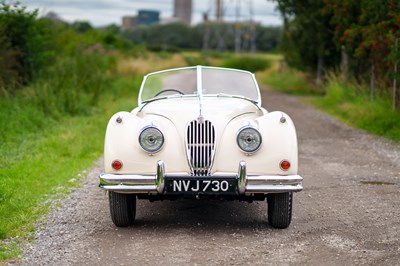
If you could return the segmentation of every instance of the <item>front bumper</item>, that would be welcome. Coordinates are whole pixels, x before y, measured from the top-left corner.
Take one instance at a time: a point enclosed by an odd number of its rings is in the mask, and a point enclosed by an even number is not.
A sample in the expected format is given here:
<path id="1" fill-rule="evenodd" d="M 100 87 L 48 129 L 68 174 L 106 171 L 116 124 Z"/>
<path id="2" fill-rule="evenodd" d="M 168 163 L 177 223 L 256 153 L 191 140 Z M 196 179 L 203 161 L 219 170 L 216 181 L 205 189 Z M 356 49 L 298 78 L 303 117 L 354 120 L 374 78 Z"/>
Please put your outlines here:
<path id="1" fill-rule="evenodd" d="M 164 164 L 161 160 L 157 164 L 157 170 L 156 175 L 141 175 L 119 174 L 102 174 L 99 176 L 100 180 L 100 188 L 108 191 L 112 191 L 124 193 L 144 194 L 155 195 L 165 193 L 165 183 L 164 181 L 166 177 L 181 178 L 190 177 L 190 175 L 182 175 L 184 174 L 170 176 L 165 174 Z M 289 175 L 285 176 L 273 175 L 259 175 L 255 176 L 246 174 L 246 163 L 242 160 L 239 164 L 238 173 L 234 176 L 237 180 L 238 184 L 237 194 L 243 195 L 260 194 L 287 192 L 298 192 L 303 189 L 302 182 L 303 178 L 298 175 Z M 212 178 L 222 178 L 231 177 L 233 176 L 220 175 L 213 175 Z"/>

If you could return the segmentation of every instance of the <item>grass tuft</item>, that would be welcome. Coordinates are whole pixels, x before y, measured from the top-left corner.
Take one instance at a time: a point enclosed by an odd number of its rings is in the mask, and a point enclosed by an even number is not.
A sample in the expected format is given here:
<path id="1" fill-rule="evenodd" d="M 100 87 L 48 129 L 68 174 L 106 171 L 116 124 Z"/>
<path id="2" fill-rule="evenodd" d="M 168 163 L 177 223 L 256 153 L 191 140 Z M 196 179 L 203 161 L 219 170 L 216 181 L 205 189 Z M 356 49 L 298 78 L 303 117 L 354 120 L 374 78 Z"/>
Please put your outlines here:
<path id="1" fill-rule="evenodd" d="M 326 96 L 312 99 L 309 101 L 319 108 L 337 117 L 350 125 L 367 131 L 373 134 L 386 137 L 396 141 L 400 141 L 400 113 L 392 110 L 391 105 L 390 98 L 384 95 L 379 95 L 374 98 L 376 99 L 370 99 L 366 89 L 362 90 L 359 86 L 351 83 L 344 83 L 333 77 L 328 80 L 326 87 Z"/>
<path id="2" fill-rule="evenodd" d="M 279 91 L 290 94 L 295 95 L 320 95 L 323 93 L 322 88 L 317 86 L 311 81 L 310 77 L 303 72 L 290 68 L 280 59 L 276 58 L 273 62 L 272 66 L 268 70 L 261 72 L 261 78 L 264 83 Z"/>

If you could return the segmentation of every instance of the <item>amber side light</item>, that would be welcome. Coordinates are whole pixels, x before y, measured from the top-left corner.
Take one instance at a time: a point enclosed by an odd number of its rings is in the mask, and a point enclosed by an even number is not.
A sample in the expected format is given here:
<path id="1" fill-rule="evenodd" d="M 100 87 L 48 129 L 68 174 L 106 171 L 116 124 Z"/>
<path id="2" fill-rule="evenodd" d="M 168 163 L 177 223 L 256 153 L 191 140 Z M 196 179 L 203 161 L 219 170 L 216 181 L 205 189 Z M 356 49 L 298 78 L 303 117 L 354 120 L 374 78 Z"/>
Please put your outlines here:
<path id="1" fill-rule="evenodd" d="M 121 169 L 123 165 L 121 161 L 117 160 L 116 160 L 112 162 L 112 168 L 115 170 L 119 170 Z"/>
<path id="2" fill-rule="evenodd" d="M 283 160 L 282 162 L 281 160 L 280 167 L 281 169 L 285 171 L 287 171 L 290 167 L 291 165 L 289 161 L 285 160 Z"/>

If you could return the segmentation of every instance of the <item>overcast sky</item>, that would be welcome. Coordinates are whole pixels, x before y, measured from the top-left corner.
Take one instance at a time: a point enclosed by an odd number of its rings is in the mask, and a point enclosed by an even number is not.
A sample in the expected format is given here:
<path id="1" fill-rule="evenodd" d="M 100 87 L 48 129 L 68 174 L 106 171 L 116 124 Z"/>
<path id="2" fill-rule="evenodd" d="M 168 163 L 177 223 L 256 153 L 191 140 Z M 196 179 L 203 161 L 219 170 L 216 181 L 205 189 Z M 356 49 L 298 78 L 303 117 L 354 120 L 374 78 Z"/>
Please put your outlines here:
<path id="1" fill-rule="evenodd" d="M 63 19 L 69 22 L 77 20 L 84 20 L 88 21 L 95 26 L 102 26 L 114 23 L 121 24 L 121 17 L 127 15 L 136 15 L 139 9 L 145 9 L 158 10 L 161 14 L 161 18 L 167 18 L 173 16 L 173 0 L 82 0 L 21 0 L 20 2 L 28 7 L 29 10 L 38 9 L 41 16 L 51 11 L 55 12 Z M 268 0 L 224 0 L 225 20 L 235 20 L 237 3 L 241 3 L 239 12 L 241 19 L 248 19 L 250 16 L 250 3 L 253 3 L 254 14 L 253 19 L 265 25 L 281 25 L 282 21 L 278 11 L 275 10 L 276 4 Z M 193 0 L 193 4 L 192 25 L 201 22 L 202 18 L 202 13 L 209 12 L 211 20 L 215 17 L 215 0 Z"/>

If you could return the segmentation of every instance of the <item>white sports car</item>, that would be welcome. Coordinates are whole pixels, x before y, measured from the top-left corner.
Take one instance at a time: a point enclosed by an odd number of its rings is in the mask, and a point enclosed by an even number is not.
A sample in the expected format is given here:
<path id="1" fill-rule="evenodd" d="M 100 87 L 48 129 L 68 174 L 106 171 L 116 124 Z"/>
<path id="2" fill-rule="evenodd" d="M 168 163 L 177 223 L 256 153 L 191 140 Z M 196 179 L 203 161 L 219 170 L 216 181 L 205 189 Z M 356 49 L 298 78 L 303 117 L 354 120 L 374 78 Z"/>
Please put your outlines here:
<path id="1" fill-rule="evenodd" d="M 260 92 L 254 75 L 246 71 L 223 68 L 197 66 L 172 69 L 151 73 L 145 76 L 140 89 L 138 100 L 138 107 L 129 112 L 117 112 L 110 120 L 106 131 L 104 157 L 104 172 L 100 176 L 100 187 L 108 191 L 111 217 L 116 226 L 128 226 L 134 223 L 137 199 L 158 200 L 171 200 L 179 198 L 190 198 L 205 199 L 212 198 L 247 201 L 263 201 L 267 198 L 268 208 L 268 223 L 275 228 L 287 228 L 291 221 L 293 192 L 301 191 L 303 178 L 298 175 L 298 156 L 296 132 L 292 120 L 284 112 L 269 112 L 261 106 Z"/>

